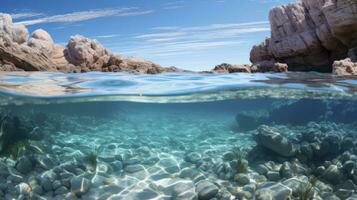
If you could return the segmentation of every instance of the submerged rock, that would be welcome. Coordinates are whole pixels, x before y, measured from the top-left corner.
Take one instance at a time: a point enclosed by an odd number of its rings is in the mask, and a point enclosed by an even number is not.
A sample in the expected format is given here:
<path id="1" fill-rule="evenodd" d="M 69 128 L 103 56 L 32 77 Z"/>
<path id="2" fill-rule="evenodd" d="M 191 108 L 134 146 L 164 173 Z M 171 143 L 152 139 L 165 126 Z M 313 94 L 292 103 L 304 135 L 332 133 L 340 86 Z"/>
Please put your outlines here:
<path id="1" fill-rule="evenodd" d="M 219 188 L 217 186 L 210 182 L 206 180 L 202 180 L 196 184 L 196 190 L 198 194 L 198 198 L 201 200 L 208 200 L 214 198 L 217 194 L 219 190 Z"/>
<path id="2" fill-rule="evenodd" d="M 87 179 L 83 177 L 73 177 L 70 182 L 71 188 L 71 192 L 78 196 L 85 194 L 89 189 L 90 185 L 90 181 Z"/>
<path id="3" fill-rule="evenodd" d="M 172 188 L 171 194 L 174 199 L 192 199 L 197 199 L 197 195 L 195 192 L 195 187 L 193 183 L 194 182 L 188 181 L 186 182 L 179 182 L 175 184 Z"/>
<path id="4" fill-rule="evenodd" d="M 201 160 L 201 155 L 199 153 L 195 152 L 189 152 L 191 153 L 187 153 L 185 156 L 185 161 L 193 164 L 198 164 Z"/>
<path id="5" fill-rule="evenodd" d="M 259 187 L 256 192 L 256 199 L 259 200 L 273 200 L 271 199 L 278 200 L 285 200 L 289 199 L 292 193 L 292 190 L 288 187 L 280 183 L 269 183 L 269 182 Z"/>
<path id="6" fill-rule="evenodd" d="M 297 148 L 296 145 L 292 143 L 285 137 L 280 134 L 277 130 L 267 126 L 263 125 L 261 126 L 260 126 L 257 132 L 254 136 L 254 138 L 258 145 L 260 145 L 282 156 L 289 157 L 295 156 L 297 152 Z"/>
<path id="7" fill-rule="evenodd" d="M 18 194 L 25 195 L 25 196 L 29 195 L 31 191 L 31 187 L 26 183 L 21 183 L 17 185 L 16 188 Z"/>
<path id="8" fill-rule="evenodd" d="M 244 174 L 236 174 L 234 178 L 234 179 L 238 184 L 242 185 L 246 185 L 250 183 L 250 179 L 248 175 Z"/>
<path id="9" fill-rule="evenodd" d="M 322 178 L 329 182 L 333 184 L 337 184 L 341 182 L 342 180 L 342 174 L 339 169 L 338 166 L 334 165 L 330 165 L 325 171 L 322 175 Z"/>
<path id="10" fill-rule="evenodd" d="M 34 166 L 33 162 L 28 158 L 27 157 L 24 157 L 20 158 L 17 162 L 16 166 L 16 170 L 23 174 L 26 174 L 33 170 Z"/>

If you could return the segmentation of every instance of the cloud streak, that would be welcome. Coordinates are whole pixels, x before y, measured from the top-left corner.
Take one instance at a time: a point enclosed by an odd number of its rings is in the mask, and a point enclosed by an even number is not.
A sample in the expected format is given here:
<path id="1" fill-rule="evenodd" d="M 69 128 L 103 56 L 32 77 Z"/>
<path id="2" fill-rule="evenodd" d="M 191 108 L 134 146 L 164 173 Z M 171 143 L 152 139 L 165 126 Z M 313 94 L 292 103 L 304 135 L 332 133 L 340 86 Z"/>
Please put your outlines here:
<path id="1" fill-rule="evenodd" d="M 242 23 L 218 24 L 214 24 L 203 26 L 181 27 L 155 27 L 152 29 L 157 31 L 154 33 L 144 34 L 135 36 L 134 38 L 143 40 L 147 42 L 171 41 L 182 40 L 193 40 L 191 39 L 200 40 L 207 40 L 220 39 L 235 38 L 247 33 L 266 32 L 270 30 L 269 23 L 268 21 L 258 21 L 254 22 Z"/>
<path id="2" fill-rule="evenodd" d="M 175 57 L 179 55 L 200 55 L 205 51 L 220 48 L 231 47 L 235 48 L 242 44 L 248 42 L 246 36 L 248 36 L 252 33 L 265 32 L 270 32 L 270 26 L 268 21 L 253 21 L 255 22 L 239 23 L 211 24 L 202 26 L 189 26 L 185 27 L 171 26 L 165 26 L 153 27 L 150 32 L 147 33 L 134 35 L 130 38 L 121 38 L 123 43 L 118 43 L 116 44 L 112 42 L 104 45 L 110 46 L 114 51 L 119 50 L 117 51 L 128 55 L 138 56 L 143 56 L 148 59 L 169 58 Z"/>
<path id="3" fill-rule="evenodd" d="M 94 36 L 97 38 L 113 38 L 121 36 L 118 34 L 111 34 L 109 35 L 102 35 Z"/>
<path id="4" fill-rule="evenodd" d="M 47 23 L 57 23 L 55 22 L 70 23 L 84 21 L 99 18 L 113 16 L 136 16 L 149 14 L 153 12 L 153 10 L 141 10 L 137 8 L 117 8 L 115 9 L 109 8 L 105 9 L 100 9 L 84 11 L 81 11 L 69 13 L 59 15 L 47 16 L 39 18 L 28 20 L 27 20 L 16 22 L 16 24 L 21 24 L 29 26 L 30 25 L 40 24 Z"/>
<path id="5" fill-rule="evenodd" d="M 183 0 L 179 0 L 177 1 L 169 2 L 164 4 L 163 7 L 163 9 L 168 10 L 178 9 L 181 8 L 185 7 L 184 4 L 185 2 Z"/>
<path id="6" fill-rule="evenodd" d="M 44 15 L 43 13 L 29 12 L 22 12 L 20 13 L 14 13 L 10 14 L 13 20 L 14 19 L 21 19 L 28 18 L 39 17 Z"/>

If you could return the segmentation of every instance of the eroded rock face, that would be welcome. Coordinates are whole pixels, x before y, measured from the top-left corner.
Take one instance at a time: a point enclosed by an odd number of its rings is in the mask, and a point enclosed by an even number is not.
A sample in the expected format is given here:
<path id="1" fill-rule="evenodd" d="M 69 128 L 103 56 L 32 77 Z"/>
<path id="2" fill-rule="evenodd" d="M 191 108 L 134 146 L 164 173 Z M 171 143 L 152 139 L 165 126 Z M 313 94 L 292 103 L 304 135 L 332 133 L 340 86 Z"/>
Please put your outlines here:
<path id="1" fill-rule="evenodd" d="M 12 41 L 18 44 L 22 44 L 26 42 L 28 38 L 28 30 L 22 25 L 17 25 L 13 24 L 11 16 L 7 14 L 0 14 L 0 28 L 1 36 L 10 38 Z"/>
<path id="2" fill-rule="evenodd" d="M 54 43 L 52 37 L 45 30 L 39 29 L 33 32 L 29 38 L 28 30 L 22 25 L 18 25 L 13 23 L 10 15 L 0 13 L 0 71 L 50 71 L 73 72 L 102 71 L 109 71 L 113 72 L 122 71 L 127 71 L 147 73 L 153 74 L 157 73 L 173 71 L 179 71 L 179 69 L 173 67 L 169 68 L 165 68 L 148 61 L 135 58 L 126 58 L 111 53 L 98 42 L 80 35 L 72 36 L 66 46 L 62 46 Z"/>
<path id="3" fill-rule="evenodd" d="M 83 71 L 101 71 L 102 67 L 109 61 L 110 56 L 108 50 L 104 48 L 101 44 L 94 40 L 92 40 L 80 35 L 76 35 L 71 37 L 67 45 L 67 60 L 72 64 L 77 66 L 81 66 Z"/>
<path id="4" fill-rule="evenodd" d="M 254 46 L 251 51 L 250 58 L 253 64 L 265 61 L 272 61 L 285 63 L 289 66 L 289 70 L 300 70 L 304 71 L 308 70 L 331 71 L 333 61 L 346 58 L 349 47 L 350 48 L 356 47 L 357 35 L 357 2 L 354 0 L 304 0 L 288 5 L 275 7 L 270 11 L 269 18 L 271 25 L 271 37 L 267 39 L 261 44 Z"/>
<path id="5" fill-rule="evenodd" d="M 19 25 L 13 24 L 12 20 L 10 15 L 6 14 L 0 14 L 0 70 L 11 71 L 15 70 L 28 71 L 40 71 L 38 70 L 55 71 L 53 65 L 47 56 L 39 50 L 31 47 L 27 45 L 28 37 L 28 31 L 23 25 Z"/>
<path id="6" fill-rule="evenodd" d="M 28 46 L 37 49 L 41 52 L 45 53 L 47 56 L 51 56 L 54 46 L 54 44 L 52 38 L 47 32 L 42 29 L 38 29 L 32 33 L 32 35 L 28 42 Z"/>

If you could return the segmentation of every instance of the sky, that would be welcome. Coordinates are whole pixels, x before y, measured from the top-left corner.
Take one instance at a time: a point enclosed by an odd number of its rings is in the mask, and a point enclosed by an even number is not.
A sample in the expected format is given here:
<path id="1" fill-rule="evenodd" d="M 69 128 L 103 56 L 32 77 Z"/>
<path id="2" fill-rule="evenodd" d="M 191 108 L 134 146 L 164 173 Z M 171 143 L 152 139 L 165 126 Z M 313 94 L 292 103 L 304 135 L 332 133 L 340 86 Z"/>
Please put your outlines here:
<path id="1" fill-rule="evenodd" d="M 31 32 L 39 28 L 48 31 L 56 43 L 66 45 L 70 36 L 78 34 L 97 40 L 112 52 L 126 56 L 133 56 L 149 60 L 164 66 L 174 66 L 190 70 L 208 70 L 221 63 L 243 64 L 249 62 L 249 54 L 252 46 L 261 42 L 270 35 L 270 26 L 268 20 L 268 14 L 270 9 L 275 6 L 292 2 L 295 0 L 99 0 L 64 0 L 58 1 L 50 0 L 1 0 L 0 12 L 11 14 L 15 23 L 24 24 Z"/>

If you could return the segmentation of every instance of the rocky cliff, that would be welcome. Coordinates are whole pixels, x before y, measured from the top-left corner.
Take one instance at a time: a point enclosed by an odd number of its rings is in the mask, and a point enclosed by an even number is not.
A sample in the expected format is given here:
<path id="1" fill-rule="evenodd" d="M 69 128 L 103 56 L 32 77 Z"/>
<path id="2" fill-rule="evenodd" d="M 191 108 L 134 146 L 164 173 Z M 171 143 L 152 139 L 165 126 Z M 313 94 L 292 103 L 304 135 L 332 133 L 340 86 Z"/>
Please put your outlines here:
<path id="1" fill-rule="evenodd" d="M 0 71 L 49 71 L 72 72 L 103 71 L 130 71 L 146 73 L 158 73 L 168 71 L 178 71 L 178 68 L 164 68 L 157 64 L 147 61 L 135 58 L 126 58 L 112 53 L 95 40 L 92 40 L 79 35 L 72 36 L 66 46 L 62 46 L 54 43 L 50 35 L 45 31 L 41 29 L 36 30 L 29 37 L 29 33 L 25 26 L 14 24 L 10 15 L 0 13 Z"/>
<path id="2" fill-rule="evenodd" d="M 355 55 L 357 44 L 357 0 L 303 0 L 298 2 L 273 8 L 269 14 L 269 18 L 271 25 L 271 37 L 266 39 L 263 43 L 253 46 L 250 55 L 250 59 L 253 65 L 259 65 L 263 62 L 267 62 L 274 63 L 278 62 L 287 64 L 290 71 L 308 71 L 313 70 L 327 72 L 333 72 L 337 74 L 347 74 L 351 71 L 357 71 L 357 66 L 355 58 L 347 58 L 348 56 Z M 337 61 L 346 58 L 348 60 Z"/>

